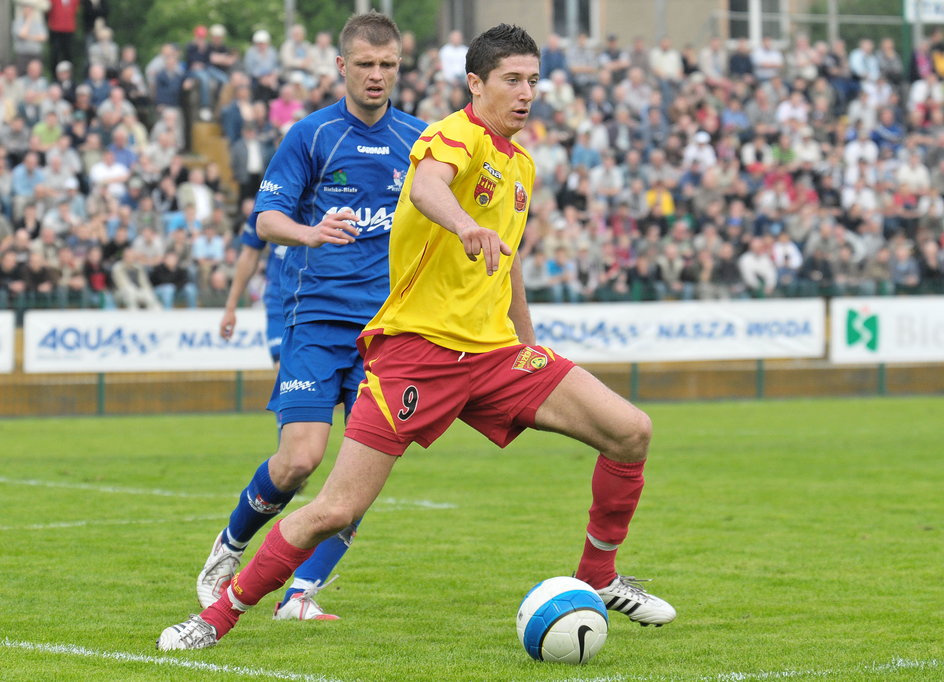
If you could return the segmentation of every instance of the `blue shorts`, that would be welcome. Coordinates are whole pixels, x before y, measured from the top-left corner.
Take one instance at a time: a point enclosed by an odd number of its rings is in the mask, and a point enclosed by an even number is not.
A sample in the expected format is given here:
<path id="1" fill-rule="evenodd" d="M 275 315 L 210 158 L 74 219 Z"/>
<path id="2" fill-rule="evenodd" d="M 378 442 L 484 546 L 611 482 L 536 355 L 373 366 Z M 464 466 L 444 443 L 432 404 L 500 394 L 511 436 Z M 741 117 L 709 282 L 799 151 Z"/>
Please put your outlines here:
<path id="1" fill-rule="evenodd" d="M 273 361 L 277 363 L 280 359 L 280 353 L 284 328 L 284 315 L 281 304 L 266 307 L 267 315 L 266 335 L 268 348 Z"/>
<path id="2" fill-rule="evenodd" d="M 349 414 L 355 400 L 358 386 L 364 378 L 363 362 L 356 346 L 356 340 L 362 329 L 362 325 L 336 322 L 310 322 L 285 327 L 282 339 L 282 356 L 276 383 L 268 409 L 279 414 L 281 424 L 297 422 L 316 422 L 333 423 L 334 407 L 342 402 L 345 406 L 345 415 Z"/>

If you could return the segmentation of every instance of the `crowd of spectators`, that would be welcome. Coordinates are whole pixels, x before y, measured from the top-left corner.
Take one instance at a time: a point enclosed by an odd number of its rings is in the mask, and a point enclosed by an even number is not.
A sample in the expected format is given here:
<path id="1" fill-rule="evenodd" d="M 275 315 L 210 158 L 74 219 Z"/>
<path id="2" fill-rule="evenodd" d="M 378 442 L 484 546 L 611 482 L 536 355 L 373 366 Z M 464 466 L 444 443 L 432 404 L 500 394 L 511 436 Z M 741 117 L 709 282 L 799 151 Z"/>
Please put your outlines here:
<path id="1" fill-rule="evenodd" d="M 944 35 L 938 30 L 903 61 L 891 39 L 861 41 L 848 55 L 841 40 L 829 45 L 798 34 L 783 49 L 767 38 L 753 48 L 743 39 L 731 49 L 720 39 L 678 50 L 667 37 L 650 46 L 643 37 L 626 44 L 613 34 L 598 47 L 584 34 L 569 43 L 552 34 L 545 43 L 530 123 L 519 137 L 538 167 L 522 252 L 529 300 L 563 302 L 944 292 Z M 320 31 L 311 42 L 301 24 L 277 47 L 266 29 L 253 32 L 248 49 L 236 49 L 224 25 L 196 26 L 187 45 L 166 44 L 145 62 L 132 46 L 115 44 L 104 1 L 84 0 L 78 16 L 75 0 L 18 0 L 13 26 L 14 61 L 0 72 L 0 308 L 223 306 L 240 246 L 238 237 L 268 161 L 292 123 L 344 96 L 333 35 Z M 422 49 L 406 31 L 396 106 L 430 122 L 466 105 L 464 35 L 454 30 L 443 45 Z M 190 155 L 187 145 L 193 123 L 216 122 L 228 145 L 233 184 L 224 181 L 218 163 Z M 264 281 L 260 275 L 249 284 L 248 303 L 260 301 Z M 85 27 L 84 42 L 73 40 L 79 15 Z"/>

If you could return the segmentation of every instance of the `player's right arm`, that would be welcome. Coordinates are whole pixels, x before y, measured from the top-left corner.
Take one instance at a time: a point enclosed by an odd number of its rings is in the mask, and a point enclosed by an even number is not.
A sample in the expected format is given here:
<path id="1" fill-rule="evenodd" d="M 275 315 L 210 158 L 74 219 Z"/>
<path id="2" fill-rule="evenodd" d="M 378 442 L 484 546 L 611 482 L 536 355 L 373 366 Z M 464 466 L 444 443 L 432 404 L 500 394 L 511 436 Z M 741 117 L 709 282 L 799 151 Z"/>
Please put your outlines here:
<path id="1" fill-rule="evenodd" d="M 496 231 L 479 225 L 462 207 L 453 193 L 450 185 L 457 173 L 454 165 L 436 160 L 427 151 L 427 155 L 418 162 L 412 184 L 410 195 L 410 199 L 414 206 L 430 220 L 457 235 L 461 241 L 467 257 L 472 261 L 476 261 L 479 253 L 483 255 L 488 276 L 492 275 L 498 268 L 501 255 L 510 256 L 512 252 L 510 247 L 502 241 Z"/>
<path id="2" fill-rule="evenodd" d="M 260 238 L 277 244 L 289 246 L 304 246 L 316 248 L 326 243 L 342 245 L 353 242 L 360 229 L 356 226 L 357 217 L 349 208 L 335 213 L 326 215 L 321 222 L 313 226 L 300 224 L 282 212 L 275 210 L 264 211 L 259 214 L 256 229 Z"/>
<path id="3" fill-rule="evenodd" d="M 220 336 L 226 340 L 232 337 L 236 324 L 236 310 L 238 303 L 259 263 L 261 251 L 257 249 L 244 244 L 237 259 L 232 283 L 228 295 L 223 316 L 220 323 Z"/>

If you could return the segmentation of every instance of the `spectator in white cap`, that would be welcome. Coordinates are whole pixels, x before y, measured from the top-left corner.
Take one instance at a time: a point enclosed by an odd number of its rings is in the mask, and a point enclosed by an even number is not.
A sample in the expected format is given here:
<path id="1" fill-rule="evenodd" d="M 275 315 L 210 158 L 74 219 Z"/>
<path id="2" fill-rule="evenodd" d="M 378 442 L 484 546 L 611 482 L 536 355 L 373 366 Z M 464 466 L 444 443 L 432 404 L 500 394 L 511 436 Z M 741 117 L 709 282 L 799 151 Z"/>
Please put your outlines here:
<path id="1" fill-rule="evenodd" d="M 74 80 L 73 69 L 72 63 L 68 61 L 60 61 L 56 66 L 54 75 L 55 81 L 61 89 L 63 98 L 70 102 L 74 102 L 76 84 Z"/>
<path id="2" fill-rule="evenodd" d="M 225 44 L 226 32 L 226 28 L 220 24 L 212 24 L 209 28 L 208 32 L 209 36 L 209 49 L 210 53 L 209 60 L 210 64 L 224 73 L 228 74 L 230 70 L 239 60 L 239 56 L 237 52 L 231 49 Z"/>
<path id="3" fill-rule="evenodd" d="M 276 96 L 278 89 L 278 76 L 280 68 L 279 58 L 276 50 L 272 47 L 270 34 L 265 29 L 259 29 L 253 35 L 252 40 L 253 44 L 246 52 L 244 62 L 245 69 L 252 79 L 253 91 L 256 99 L 264 99 L 268 101 Z"/>
<path id="4" fill-rule="evenodd" d="M 686 169 L 690 168 L 693 164 L 697 162 L 702 170 L 706 169 L 717 164 L 717 157 L 714 149 L 711 144 L 711 136 L 705 131 L 699 131 L 694 134 L 692 141 L 684 148 L 682 165 Z"/>

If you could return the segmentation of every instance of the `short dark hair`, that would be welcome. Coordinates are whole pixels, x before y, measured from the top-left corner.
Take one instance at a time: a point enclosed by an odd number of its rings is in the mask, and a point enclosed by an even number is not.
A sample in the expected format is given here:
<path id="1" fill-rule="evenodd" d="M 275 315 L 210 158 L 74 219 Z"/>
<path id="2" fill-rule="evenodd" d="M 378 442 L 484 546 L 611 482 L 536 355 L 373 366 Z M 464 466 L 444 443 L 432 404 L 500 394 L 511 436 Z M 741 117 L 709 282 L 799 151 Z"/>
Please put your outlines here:
<path id="1" fill-rule="evenodd" d="M 339 40 L 341 55 L 345 57 L 349 54 L 353 40 L 361 39 L 376 47 L 386 45 L 393 40 L 399 46 L 401 42 L 401 36 L 397 24 L 390 18 L 374 10 L 365 13 L 352 15 L 347 21 L 341 31 Z"/>
<path id="2" fill-rule="evenodd" d="M 502 23 L 485 31 L 472 40 L 466 55 L 466 72 L 475 74 L 485 81 L 492 70 L 496 68 L 501 60 L 509 56 L 518 55 L 533 55 L 540 60 L 540 51 L 536 43 L 526 30 L 518 26 Z"/>

